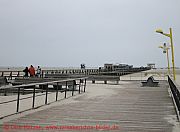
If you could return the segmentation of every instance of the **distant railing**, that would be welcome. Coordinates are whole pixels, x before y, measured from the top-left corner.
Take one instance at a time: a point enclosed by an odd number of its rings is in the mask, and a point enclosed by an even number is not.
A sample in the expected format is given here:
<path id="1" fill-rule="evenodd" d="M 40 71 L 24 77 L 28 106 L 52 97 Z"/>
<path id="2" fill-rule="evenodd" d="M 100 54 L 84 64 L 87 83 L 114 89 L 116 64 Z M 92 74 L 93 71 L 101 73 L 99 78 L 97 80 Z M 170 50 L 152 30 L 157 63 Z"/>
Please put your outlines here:
<path id="1" fill-rule="evenodd" d="M 117 76 L 121 76 L 134 73 L 148 70 L 150 69 L 146 68 L 131 68 L 133 69 L 129 69 L 113 70 L 97 69 L 69 69 L 53 70 L 42 70 L 41 73 L 41 77 L 44 77 L 46 73 L 47 74 L 73 74 L 90 75 L 106 75 Z M 16 77 L 22 77 L 24 76 L 24 72 L 22 71 L 12 71 L 8 70 L 6 71 L 0 71 L 0 76 L 5 77 L 9 78 L 7 79 L 12 79 Z"/>
<path id="2" fill-rule="evenodd" d="M 121 76 L 134 73 L 148 70 L 150 69 L 146 68 L 131 68 L 133 69 L 129 69 L 113 70 L 97 69 L 71 69 L 55 70 L 43 70 L 42 73 L 43 76 L 47 74 L 74 74 L 89 75 L 106 75 L 117 76 Z"/>
<path id="3" fill-rule="evenodd" d="M 167 76 L 169 75 L 165 72 L 156 72 L 146 71 L 148 72 L 144 71 L 146 72 L 139 72 L 135 74 L 126 74 L 125 76 L 121 76 L 120 79 L 120 80 L 125 81 L 143 81 L 148 79 L 148 77 L 153 76 L 155 80 L 163 80 L 161 81 L 166 80 L 168 80 Z"/>
<path id="4" fill-rule="evenodd" d="M 22 76 L 20 77 L 24 76 L 24 72 L 22 71 L 0 71 L 0 76 L 5 77 L 9 78 L 7 79 L 12 79 L 14 77 L 18 77 Z"/>
<path id="5" fill-rule="evenodd" d="M 174 104 L 175 104 L 176 111 L 179 121 L 180 119 L 180 94 L 179 90 L 176 86 L 175 84 L 169 76 L 168 75 L 168 80 L 172 95 Z"/>
<path id="6" fill-rule="evenodd" d="M 73 82 L 72 89 L 72 96 L 74 96 L 75 88 L 75 86 L 79 86 L 78 92 L 80 95 L 81 91 L 85 92 L 86 86 L 86 81 L 87 77 L 82 77 L 84 78 L 68 79 L 64 80 L 54 81 L 39 83 L 23 84 L 24 85 L 10 86 L 2 87 L 1 90 L 2 92 L 4 89 L 4 94 L 7 94 L 8 89 L 9 90 L 16 89 L 17 91 L 17 99 L 12 100 L 8 101 L 0 102 L 0 105 L 7 104 L 12 102 L 16 102 L 16 112 L 17 114 L 19 112 L 20 100 L 24 100 L 30 98 L 32 98 L 32 108 L 30 109 L 36 108 L 35 105 L 35 97 L 40 96 L 45 95 L 45 105 L 48 104 L 48 94 L 52 94 L 50 93 L 48 93 L 50 89 L 48 86 L 49 85 L 57 85 L 55 92 L 56 92 L 55 97 L 55 101 L 58 101 L 58 93 L 60 92 L 59 87 L 62 83 L 65 84 L 65 89 L 60 91 L 63 92 L 64 92 L 64 98 L 67 98 L 67 91 L 71 91 L 67 89 L 68 87 L 68 82 Z M 32 87 L 33 91 L 33 96 L 31 96 L 23 98 L 20 99 L 20 94 L 25 87 L 27 88 Z M 36 87 L 34 87 L 38 85 L 45 86 L 45 94 L 38 95 L 36 96 Z M 0 117 L 0 119 L 11 115 L 15 114 L 14 112 L 13 114 L 5 115 L 7 116 Z M 78 81 L 79 81 L 79 83 L 75 83 Z M 53 91 L 52 93 L 54 93 Z M 29 110 L 28 108 L 27 110 Z"/>

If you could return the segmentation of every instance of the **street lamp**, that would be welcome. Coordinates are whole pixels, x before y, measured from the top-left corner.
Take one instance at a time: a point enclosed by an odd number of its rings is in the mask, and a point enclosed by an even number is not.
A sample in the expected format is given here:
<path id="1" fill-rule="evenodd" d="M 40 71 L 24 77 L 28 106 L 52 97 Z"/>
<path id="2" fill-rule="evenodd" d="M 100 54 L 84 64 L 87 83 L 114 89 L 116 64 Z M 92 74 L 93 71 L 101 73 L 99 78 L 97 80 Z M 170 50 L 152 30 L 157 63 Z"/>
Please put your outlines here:
<path id="1" fill-rule="evenodd" d="M 169 56 L 168 50 L 170 49 L 168 46 L 167 47 L 165 42 L 163 46 L 159 46 L 159 48 L 163 49 L 163 53 L 166 53 L 167 55 L 168 68 L 168 72 L 170 76 L 170 69 Z"/>
<path id="2" fill-rule="evenodd" d="M 175 67 L 174 58 L 174 49 L 172 37 L 172 30 L 173 29 L 169 28 L 170 32 L 169 34 L 163 32 L 162 29 L 157 29 L 156 32 L 164 35 L 170 38 L 171 46 L 172 57 L 172 61 L 173 75 L 175 81 L 176 79 Z"/>

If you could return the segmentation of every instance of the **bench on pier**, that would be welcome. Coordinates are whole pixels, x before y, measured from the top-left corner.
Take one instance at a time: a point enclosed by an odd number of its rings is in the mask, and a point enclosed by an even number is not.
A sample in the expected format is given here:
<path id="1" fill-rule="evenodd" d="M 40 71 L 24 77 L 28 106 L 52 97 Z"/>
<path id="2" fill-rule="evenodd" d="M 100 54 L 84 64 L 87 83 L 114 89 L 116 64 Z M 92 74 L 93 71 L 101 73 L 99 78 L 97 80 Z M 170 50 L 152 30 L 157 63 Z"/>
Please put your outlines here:
<path id="1" fill-rule="evenodd" d="M 153 76 L 151 76 L 145 81 L 140 82 L 142 83 L 142 86 L 157 87 L 159 83 L 159 82 L 155 80 L 154 80 Z"/>
<path id="2" fill-rule="evenodd" d="M 56 89 L 57 89 L 58 86 L 58 89 L 63 90 L 64 90 L 66 89 L 61 87 L 63 86 L 66 86 L 67 84 L 67 89 L 68 91 L 72 91 L 73 89 L 76 90 L 76 86 L 80 84 L 77 84 L 75 80 L 70 80 L 72 81 L 62 82 L 58 83 L 53 85 L 53 88 Z M 74 89 L 73 87 L 74 85 Z"/>
<path id="3" fill-rule="evenodd" d="M 0 77 L 0 86 L 7 85 L 8 83 L 7 78 L 5 77 Z"/>
<path id="4" fill-rule="evenodd" d="M 112 76 L 98 75 L 92 75 L 94 76 L 90 76 L 88 79 L 88 80 L 92 80 L 92 83 L 95 83 L 95 81 L 104 81 L 104 84 L 107 84 L 107 81 L 116 81 L 117 83 L 118 84 L 120 80 L 120 77 L 118 76 Z"/>

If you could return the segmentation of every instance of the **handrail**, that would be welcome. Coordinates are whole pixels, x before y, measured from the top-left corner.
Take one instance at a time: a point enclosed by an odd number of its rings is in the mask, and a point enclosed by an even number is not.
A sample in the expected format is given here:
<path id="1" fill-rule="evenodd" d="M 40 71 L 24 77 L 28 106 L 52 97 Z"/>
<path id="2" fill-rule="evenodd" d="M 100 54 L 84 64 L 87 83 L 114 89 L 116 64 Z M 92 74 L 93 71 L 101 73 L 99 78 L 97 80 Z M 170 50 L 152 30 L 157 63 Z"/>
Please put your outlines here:
<path id="1" fill-rule="evenodd" d="M 67 89 L 67 85 L 68 87 L 67 83 L 70 81 L 74 82 L 73 83 L 72 96 L 74 96 L 74 92 L 75 88 L 74 90 L 75 85 L 79 86 L 78 94 L 79 93 L 80 95 L 81 91 L 82 88 L 84 93 L 85 91 L 86 85 L 86 81 L 87 77 L 82 77 L 84 78 L 78 78 L 70 79 L 60 80 L 52 81 L 37 83 L 25 84 L 13 86 L 7 86 L 3 88 L 3 87 L 0 88 L 5 90 L 9 89 L 16 88 L 18 89 L 17 98 L 16 100 L 7 101 L 3 103 L 8 103 L 16 101 L 17 102 L 16 107 L 16 113 L 13 114 L 19 113 L 19 106 L 20 100 L 27 99 L 28 98 L 32 98 L 33 100 L 32 105 L 32 109 L 36 108 L 35 107 L 35 97 L 43 95 L 47 95 L 45 97 L 45 105 L 49 103 L 47 102 L 48 96 L 49 93 L 47 92 L 49 91 L 48 84 L 55 84 L 57 85 L 56 89 L 55 93 L 56 91 L 55 97 L 56 95 L 55 101 L 53 102 L 58 101 L 58 94 L 59 90 L 58 87 L 59 83 L 65 83 L 66 85 L 66 87 L 64 91 L 65 94 L 64 97 L 65 98 L 68 96 L 66 95 L 68 90 Z M 36 85 L 46 85 L 46 87 L 45 94 L 37 95 L 37 96 L 35 95 L 36 91 L 36 89 L 37 88 L 33 87 L 33 96 L 29 97 L 22 98 L 20 99 L 20 93 L 22 88 L 31 86 L 35 86 Z M 0 119 L 1 119 L 8 116 L 13 115 L 11 114 L 9 115 L 7 115 L 3 117 L 0 117 Z M 79 84 L 75 84 L 76 79 L 77 80 L 79 80 Z M 2 103 L 0 103 L 0 104 L 4 104 Z M 28 108 L 27 110 L 29 110 Z"/>
<path id="2" fill-rule="evenodd" d="M 168 80 L 170 88 L 172 94 L 173 100 L 175 107 L 178 118 L 179 121 L 180 119 L 180 94 L 179 90 L 176 86 L 172 79 L 168 76 Z"/>
<path id="3" fill-rule="evenodd" d="M 4 87 L 4 88 L 8 89 L 9 88 L 20 88 L 18 87 L 22 88 L 20 87 L 25 87 L 37 85 L 42 85 L 46 84 L 59 83 L 66 82 L 76 80 L 83 79 L 87 79 L 87 77 L 85 77 L 81 78 L 69 79 L 60 80 L 54 81 L 43 82 L 39 83 L 35 83 L 25 84 L 13 86 L 8 86 Z M 2 87 L 2 88 L 3 88 L 3 87 Z"/>

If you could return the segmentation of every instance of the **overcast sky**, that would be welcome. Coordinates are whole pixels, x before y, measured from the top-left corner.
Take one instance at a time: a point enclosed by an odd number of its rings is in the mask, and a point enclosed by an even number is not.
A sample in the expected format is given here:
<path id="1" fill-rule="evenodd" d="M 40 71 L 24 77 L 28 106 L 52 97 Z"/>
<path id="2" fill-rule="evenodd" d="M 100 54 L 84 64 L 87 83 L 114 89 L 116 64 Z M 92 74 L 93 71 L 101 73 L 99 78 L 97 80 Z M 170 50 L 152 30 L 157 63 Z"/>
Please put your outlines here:
<path id="1" fill-rule="evenodd" d="M 180 0 L 0 0 L 0 66 L 29 66 L 30 64 L 44 66 L 61 66 L 65 67 L 80 66 L 81 63 L 85 63 L 87 67 L 98 66 L 103 66 L 104 63 L 127 63 L 136 66 L 146 66 L 147 63 L 156 63 L 157 66 L 162 67 L 167 66 L 166 57 L 158 47 L 165 42 L 169 43 L 169 38 L 154 32 L 158 28 L 162 28 L 164 32 L 169 33 L 169 27 L 172 27 L 173 31 L 173 38 L 175 49 L 175 65 L 180 67 L 180 15 Z"/>

